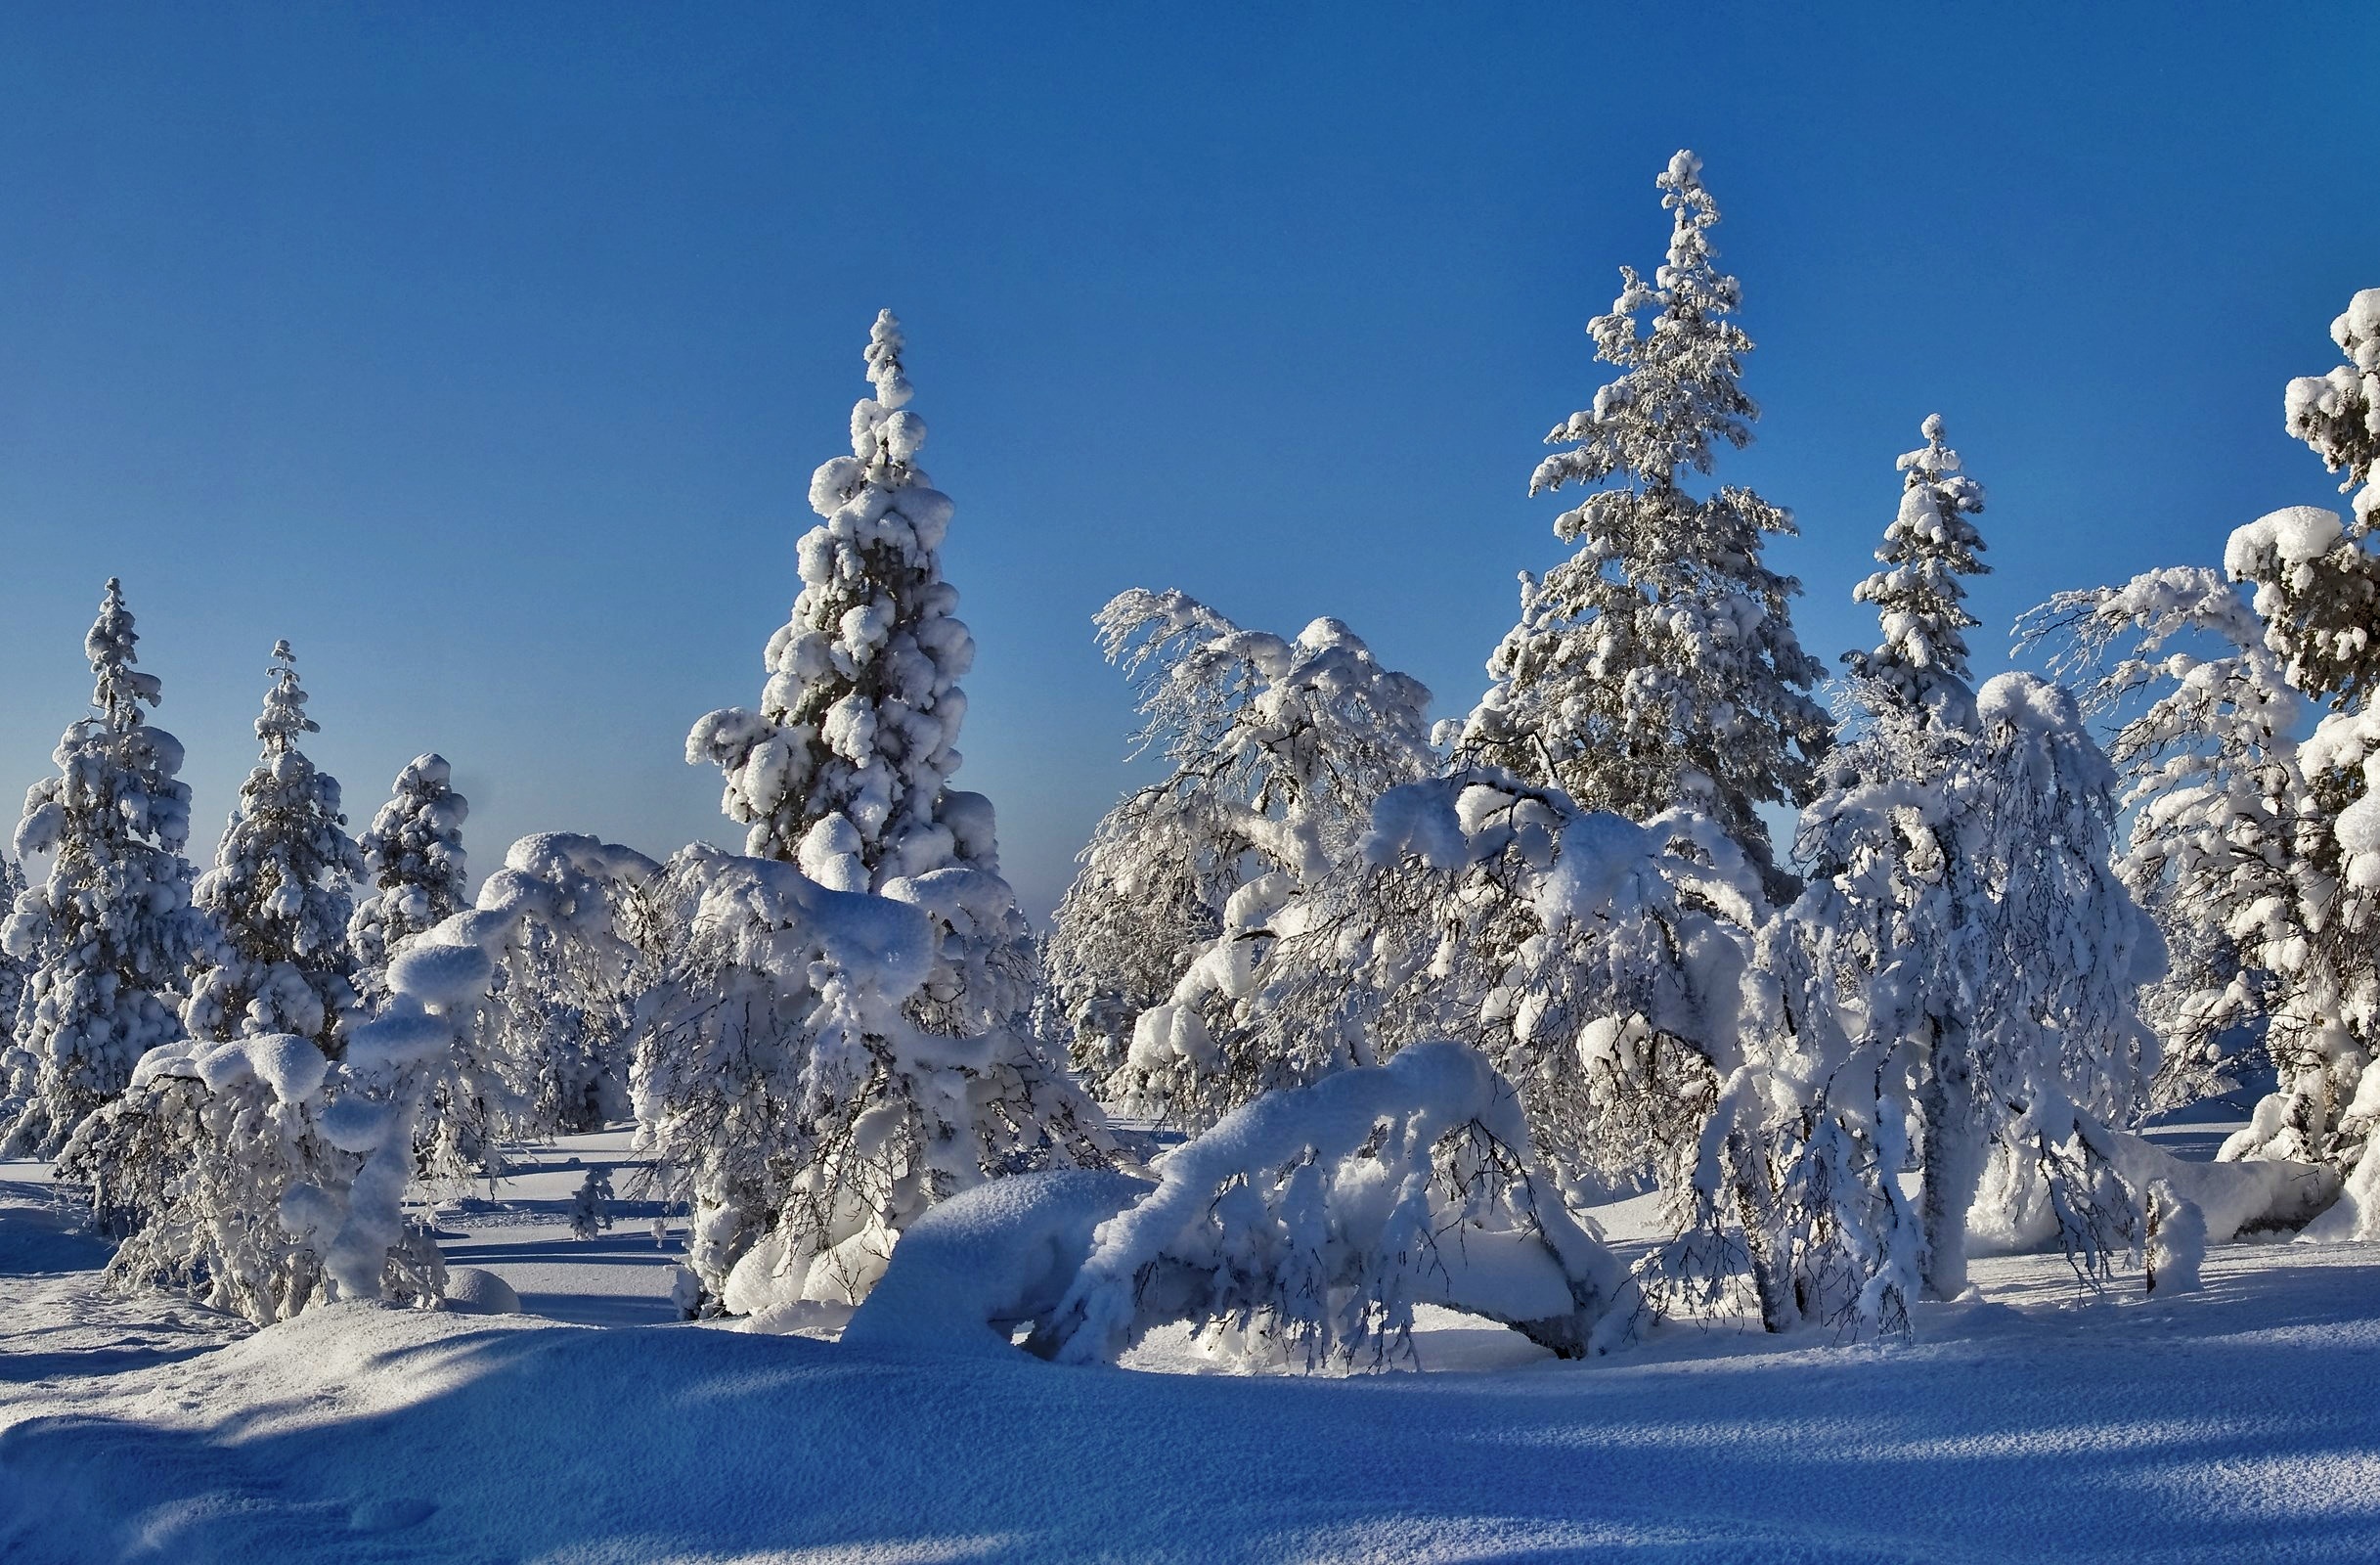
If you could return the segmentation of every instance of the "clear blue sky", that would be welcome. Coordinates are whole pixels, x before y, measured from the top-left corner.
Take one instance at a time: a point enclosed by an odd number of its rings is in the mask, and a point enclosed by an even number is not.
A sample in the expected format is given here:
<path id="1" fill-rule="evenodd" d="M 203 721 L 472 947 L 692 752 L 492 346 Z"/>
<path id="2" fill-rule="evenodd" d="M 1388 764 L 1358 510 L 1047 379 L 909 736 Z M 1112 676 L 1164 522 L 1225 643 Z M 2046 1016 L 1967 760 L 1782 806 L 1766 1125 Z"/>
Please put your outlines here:
<path id="1" fill-rule="evenodd" d="M 1999 664 L 2010 616 L 2052 592 L 2169 562 L 2217 562 L 2228 528 L 2284 503 L 2338 503 L 2316 462 L 2278 428 L 2282 381 L 2337 363 L 2325 328 L 2356 288 L 2380 285 L 2380 7 L 2304 6 L 1723 8 L 1423 5 L 1276 7 L 13 6 L 0 23 L 0 790 L 31 782 L 89 692 L 79 645 L 107 575 L 121 574 L 197 793 L 196 847 L 208 851 L 246 768 L 271 642 L 290 638 L 358 825 L 414 752 L 443 750 L 472 799 L 475 869 L 530 829 L 587 829 L 659 853 L 698 835 L 733 842 L 711 773 L 682 765 L 683 731 L 705 709 L 758 698 L 761 648 L 791 604 L 810 470 L 843 448 L 868 322 L 883 304 L 904 319 L 933 476 L 958 503 L 946 562 L 980 645 L 960 780 L 997 801 L 1007 869 L 1036 917 L 1054 902 L 1088 827 L 1126 783 L 1127 692 L 1094 652 L 1089 615 L 1125 585 L 1178 586 L 1256 626 L 1339 614 L 1459 713 L 1514 610 L 1514 573 L 1558 559 L 1553 502 L 1524 495 L 1541 435 L 1601 383 L 1582 327 L 1611 299 L 1618 264 L 1655 265 L 1667 231 L 1652 180 L 1676 147 L 1697 148 L 1727 218 L 1716 240 L 1744 286 L 1760 443 L 1722 471 L 1795 509 L 1806 536 L 1775 552 L 1803 581 L 1802 639 L 1829 661 L 1873 632 L 1848 599 L 1898 494 L 1892 463 L 1936 410 L 1990 495 L 1978 651 Z"/>

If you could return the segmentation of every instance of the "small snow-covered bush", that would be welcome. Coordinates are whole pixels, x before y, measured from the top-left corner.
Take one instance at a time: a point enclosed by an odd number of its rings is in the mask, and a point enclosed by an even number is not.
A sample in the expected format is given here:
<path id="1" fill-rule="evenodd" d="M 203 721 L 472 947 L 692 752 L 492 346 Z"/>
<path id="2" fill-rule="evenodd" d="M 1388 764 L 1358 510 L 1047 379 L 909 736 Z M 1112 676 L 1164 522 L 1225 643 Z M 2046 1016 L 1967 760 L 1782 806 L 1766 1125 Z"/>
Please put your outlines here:
<path id="1" fill-rule="evenodd" d="M 60 1180 L 87 1186 L 99 1224 L 123 1239 L 106 1274 L 117 1286 L 160 1286 L 184 1290 L 205 1304 L 267 1325 L 331 1295 L 326 1259 L 339 1205 L 362 1161 L 332 1140 L 334 1067 L 308 1037 L 280 1034 L 162 1047 L 144 1057 L 126 1094 L 85 1120 L 58 1162 Z M 405 1300 L 437 1297 L 444 1276 L 436 1246 L 410 1225 L 385 1251 L 376 1296 Z"/>

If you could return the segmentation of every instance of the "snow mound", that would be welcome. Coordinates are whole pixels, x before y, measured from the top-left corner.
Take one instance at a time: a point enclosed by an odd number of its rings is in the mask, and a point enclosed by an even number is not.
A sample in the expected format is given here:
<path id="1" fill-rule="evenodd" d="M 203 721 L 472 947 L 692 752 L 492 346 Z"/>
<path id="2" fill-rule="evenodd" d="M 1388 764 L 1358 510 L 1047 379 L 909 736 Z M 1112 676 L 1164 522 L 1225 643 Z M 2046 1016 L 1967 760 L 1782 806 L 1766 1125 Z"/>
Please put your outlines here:
<path id="1" fill-rule="evenodd" d="M 493 1273 L 478 1268 L 459 1267 L 447 1269 L 445 1302 L 447 1308 L 463 1313 L 478 1315 L 517 1315 L 522 1313 L 521 1301 L 512 1286 Z"/>
<path id="2" fill-rule="evenodd" d="M 933 1209 L 903 1234 L 884 1274 L 842 1333 L 845 1345 L 917 1352 L 1008 1354 L 1018 1326 L 1041 1327 L 1065 1294 L 1091 1249 L 1094 1230 L 1153 1188 L 1147 1181 L 1108 1171 L 1069 1170 L 1015 1176 L 979 1185 Z"/>

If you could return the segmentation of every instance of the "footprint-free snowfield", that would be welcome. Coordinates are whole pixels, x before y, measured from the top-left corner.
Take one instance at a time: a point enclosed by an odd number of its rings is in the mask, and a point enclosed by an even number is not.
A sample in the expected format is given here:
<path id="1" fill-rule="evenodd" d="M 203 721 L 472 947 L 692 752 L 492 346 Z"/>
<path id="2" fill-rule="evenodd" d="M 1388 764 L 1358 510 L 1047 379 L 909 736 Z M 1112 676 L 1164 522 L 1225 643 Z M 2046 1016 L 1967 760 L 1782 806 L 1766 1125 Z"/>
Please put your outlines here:
<path id="1" fill-rule="evenodd" d="M 2379 1555 L 2380 1263 L 2359 1246 L 2232 1245 L 2210 1254 L 2204 1292 L 2161 1302 L 2122 1287 L 2092 1297 L 2052 1255 L 1979 1261 L 1980 1302 L 1921 1308 L 1913 1343 L 1845 1349 L 1816 1331 L 1779 1342 L 1739 1324 L 1666 1327 L 1640 1349 L 1589 1364 L 1557 1362 L 1510 1332 L 1436 1314 L 1417 1336 L 1423 1371 L 1341 1378 L 1210 1374 L 1180 1338 L 1151 1344 L 1127 1369 L 884 1354 L 694 1323 L 595 1327 L 547 1319 L 337 1305 L 257 1332 L 204 1312 L 94 1296 L 100 1246 L 55 1231 L 40 1188 L 15 1185 L 0 1218 L 0 1553 L 16 1565 L 96 1561 L 992 1561 L 1156 1560 L 2337 1561 Z M 646 1238 L 590 1262 L 551 1211 L 511 1205 L 512 1259 L 493 1263 L 546 1309 L 617 1319 L 623 1270 L 666 1271 Z"/>

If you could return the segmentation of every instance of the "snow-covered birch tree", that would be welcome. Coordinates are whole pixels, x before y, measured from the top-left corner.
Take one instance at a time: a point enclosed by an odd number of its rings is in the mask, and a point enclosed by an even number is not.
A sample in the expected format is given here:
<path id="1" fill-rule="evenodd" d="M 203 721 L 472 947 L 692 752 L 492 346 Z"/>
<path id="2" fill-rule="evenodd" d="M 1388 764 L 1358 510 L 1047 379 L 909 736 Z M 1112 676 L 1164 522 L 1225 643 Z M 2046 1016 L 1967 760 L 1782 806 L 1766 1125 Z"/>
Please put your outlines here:
<path id="1" fill-rule="evenodd" d="M 339 783 L 317 769 L 299 746 L 303 735 L 318 733 L 286 640 L 274 646 L 271 680 L 255 729 L 264 752 L 241 790 L 211 870 L 197 882 L 195 901 L 215 922 L 218 946 L 193 981 L 182 1018 L 191 1036 L 203 1041 L 274 1034 L 304 1036 L 334 1056 L 354 995 L 355 957 L 347 939 L 354 881 L 364 873 L 364 861 L 345 831 Z"/>
<path id="2" fill-rule="evenodd" d="M 1915 1113 L 1920 1124 L 1921 1282 L 1932 1297 L 1955 1298 L 1966 1289 L 1967 1222 L 1988 1170 L 1997 1169 L 2002 1203 L 2040 1198 L 2078 1266 L 2094 1275 L 2139 1237 L 2138 1206 L 2117 1172 L 2110 1131 L 2132 1112 L 2157 1063 L 2156 1042 L 2138 1016 L 2138 989 L 2162 973 L 2163 944 L 2112 867 L 2117 780 L 2069 692 L 2025 673 L 1992 679 L 1975 696 L 1973 729 L 1940 723 L 1885 691 L 1871 697 L 1872 719 L 1827 763 L 1827 788 L 1802 815 L 1796 853 L 1813 871 L 1810 886 L 1786 917 L 1827 949 L 1811 970 L 1812 1004 L 1834 1007 L 1848 1041 L 1880 1078 L 1851 1081 L 1860 1116 Z M 1881 1140 L 1872 1165 L 1879 1196 L 1899 1163 Z"/>
<path id="3" fill-rule="evenodd" d="M 998 870 L 992 807 L 983 796 L 948 786 L 962 758 L 955 745 L 967 701 L 958 684 L 974 662 L 975 642 L 954 611 L 958 596 L 941 574 L 941 550 L 954 508 L 915 462 L 927 435 L 903 366 L 904 339 L 897 319 L 885 310 L 873 328 L 864 357 L 873 394 L 857 402 L 851 418 L 852 455 L 824 463 L 813 476 L 809 500 L 822 520 L 799 541 L 800 592 L 789 622 L 772 635 L 764 657 L 769 676 L 759 708 L 713 711 L 694 724 L 685 748 L 689 764 L 716 763 L 726 775 L 724 813 L 749 827 L 747 853 L 789 863 L 832 890 L 878 893 L 927 908 L 947 931 L 936 968 L 914 1001 L 922 1025 L 958 1036 L 1012 1017 L 1029 1004 L 1033 955 L 1027 927 Z"/>
<path id="4" fill-rule="evenodd" d="M 25 990 L 0 1108 L 0 1145 L 7 1155 L 53 1156 L 84 1116 L 123 1091 L 141 1054 L 183 1034 L 175 1006 L 192 963 L 212 942 L 207 919 L 192 904 L 192 870 L 182 851 L 189 833 L 189 789 L 177 777 L 185 752 L 175 737 L 147 723 L 142 709 L 162 699 L 159 680 L 135 668 L 137 636 L 118 582 L 111 578 L 85 647 L 96 681 L 92 714 L 67 728 L 53 756 L 60 771 L 30 787 L 14 844 L 18 855 L 52 854 L 48 876 L 19 896 L 0 940 L 25 970 Z"/>
<path id="5" fill-rule="evenodd" d="M 2306 704 L 2288 685 L 2281 659 L 2267 644 L 2267 626 L 2221 571 L 2203 567 L 2168 567 L 2144 572 L 2122 587 L 2061 593 L 2022 621 L 2028 643 L 2052 645 L 2061 669 L 2099 671 L 2090 693 L 2094 710 L 2124 715 L 2108 749 L 2124 776 L 2129 833 L 2117 870 L 2159 927 L 2170 953 L 2167 977 L 2144 994 L 2143 1008 L 2163 1044 L 2164 1057 L 2150 1095 L 2150 1106 L 2173 1106 L 2220 1089 L 2232 1062 L 2226 1047 L 2260 1033 L 2289 1053 L 2289 1042 L 2269 1037 L 2272 1017 L 2314 939 L 2299 887 L 2325 830 L 2306 790 L 2296 736 Z"/>
<path id="6" fill-rule="evenodd" d="M 1096 827 L 1050 941 L 1048 979 L 1070 1024 L 1077 1070 L 1138 1109 L 1188 1123 L 1208 1123 L 1275 1083 L 1263 1061 L 1231 1057 L 1230 1007 L 1256 984 L 1274 936 L 1272 915 L 1316 884 L 1367 829 L 1371 802 L 1388 787 L 1418 780 L 1433 767 L 1425 715 L 1430 693 L 1415 680 L 1383 667 L 1362 641 L 1338 619 L 1316 619 L 1293 641 L 1241 627 L 1182 593 L 1133 590 L 1108 604 L 1097 619 L 1107 655 L 1136 678 L 1144 724 L 1137 740 L 1172 764 L 1169 777 L 1129 795 Z"/>
<path id="7" fill-rule="evenodd" d="M 1628 267 L 1612 309 L 1590 324 L 1599 358 L 1621 374 L 1546 438 L 1563 449 L 1537 466 L 1530 492 L 1602 485 L 1555 522 L 1558 536 L 1578 548 L 1540 581 L 1523 580 L 1521 619 L 1488 663 L 1492 685 L 1464 728 L 1463 750 L 1524 777 L 1560 784 L 1580 804 L 1644 820 L 1679 805 L 1715 817 L 1739 840 L 1778 894 L 1787 890 L 1758 806 L 1807 798 L 1812 763 L 1828 747 L 1831 725 L 1807 693 L 1824 671 L 1796 641 L 1788 609 L 1799 584 L 1763 563 L 1766 539 L 1794 531 L 1790 514 L 1748 489 L 1725 484 L 1698 498 L 1684 487 L 1687 473 L 1709 474 L 1721 446 L 1747 446 L 1758 408 L 1741 385 L 1741 360 L 1753 343 L 1735 319 L 1741 298 L 1738 280 L 1719 271 L 1708 232 L 1720 219 L 1695 155 L 1680 151 L 1657 181 L 1674 221 L 1667 262 L 1650 283 Z"/>

